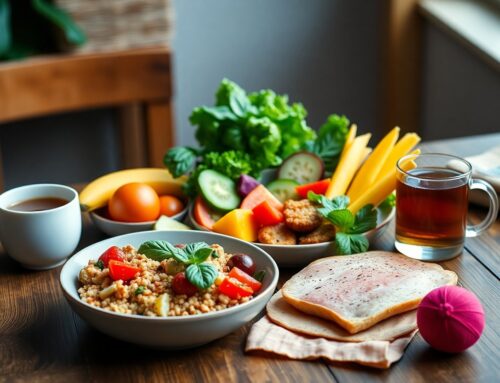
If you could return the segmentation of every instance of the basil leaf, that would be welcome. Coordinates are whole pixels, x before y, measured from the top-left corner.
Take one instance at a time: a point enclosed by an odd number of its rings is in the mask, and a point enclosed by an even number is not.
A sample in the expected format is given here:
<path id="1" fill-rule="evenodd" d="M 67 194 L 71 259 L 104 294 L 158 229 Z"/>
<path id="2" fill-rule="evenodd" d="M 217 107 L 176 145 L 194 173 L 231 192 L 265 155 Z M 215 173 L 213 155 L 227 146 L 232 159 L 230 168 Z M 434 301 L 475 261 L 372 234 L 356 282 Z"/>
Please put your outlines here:
<path id="1" fill-rule="evenodd" d="M 368 250 L 369 244 L 368 239 L 359 234 L 350 234 L 339 232 L 337 232 L 335 239 L 337 253 L 340 255 L 346 255 L 364 252 Z"/>
<path id="2" fill-rule="evenodd" d="M 204 248 L 210 248 L 208 244 L 204 242 L 196 242 L 188 244 L 187 244 L 184 249 L 186 253 L 194 253 L 198 250 Z"/>
<path id="3" fill-rule="evenodd" d="M 171 253 L 169 249 L 165 246 L 165 241 L 151 240 L 153 241 L 148 241 L 141 244 L 138 250 L 139 253 L 144 255 L 149 258 L 157 261 L 161 261 L 165 259 L 171 258 Z"/>
<path id="4" fill-rule="evenodd" d="M 356 215 L 354 224 L 349 228 L 347 232 L 353 234 L 360 234 L 368 231 L 376 227 L 377 223 L 377 211 L 372 204 L 368 204 L 358 211 Z"/>
<path id="5" fill-rule="evenodd" d="M 95 266 L 102 270 L 103 270 L 105 266 L 104 265 L 103 261 L 102 260 L 98 260 L 95 264 Z"/>
<path id="6" fill-rule="evenodd" d="M 342 209 L 338 210 L 334 210 L 328 213 L 326 218 L 343 231 L 350 228 L 355 222 L 355 218 L 353 214 L 347 209 Z"/>
<path id="7" fill-rule="evenodd" d="M 213 252 L 214 250 L 211 248 L 200 248 L 196 252 L 187 255 L 190 257 L 190 263 L 196 264 L 200 264 L 206 260 Z"/>
<path id="8" fill-rule="evenodd" d="M 210 287 L 214 282 L 218 275 L 218 271 L 214 265 L 207 263 L 203 263 L 199 264 L 192 264 L 188 266 L 185 272 L 186 277 L 189 282 L 201 289 L 206 289 Z"/>
<path id="9" fill-rule="evenodd" d="M 175 147 L 169 150 L 168 150 L 163 159 L 164 164 L 170 172 L 174 178 L 180 177 L 188 172 L 195 167 L 197 157 L 197 153 L 194 149 L 186 147 Z"/>
<path id="10" fill-rule="evenodd" d="M 162 241 L 166 244 L 165 245 L 169 250 L 171 254 L 171 257 L 175 259 L 176 261 L 181 263 L 188 264 L 190 259 L 189 255 L 190 254 L 186 251 L 187 245 L 186 248 L 179 248 L 174 246 L 168 242 L 166 241 Z"/>

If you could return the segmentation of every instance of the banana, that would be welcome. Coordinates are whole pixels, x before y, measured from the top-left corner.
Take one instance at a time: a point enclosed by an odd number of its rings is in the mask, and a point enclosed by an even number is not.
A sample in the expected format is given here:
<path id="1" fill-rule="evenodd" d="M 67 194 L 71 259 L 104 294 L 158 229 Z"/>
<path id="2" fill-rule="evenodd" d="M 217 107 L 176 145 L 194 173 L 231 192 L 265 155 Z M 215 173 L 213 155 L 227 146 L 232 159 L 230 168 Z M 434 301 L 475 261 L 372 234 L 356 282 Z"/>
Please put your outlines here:
<path id="1" fill-rule="evenodd" d="M 87 185 L 79 194 L 80 206 L 83 211 L 91 211 L 106 205 L 114 192 L 123 185 L 132 182 L 138 182 L 145 183 L 152 187 L 159 195 L 170 194 L 182 196 L 182 192 L 181 187 L 185 182 L 187 178 L 185 176 L 174 179 L 166 168 L 137 168 L 118 171 L 110 173 L 96 179 Z"/>

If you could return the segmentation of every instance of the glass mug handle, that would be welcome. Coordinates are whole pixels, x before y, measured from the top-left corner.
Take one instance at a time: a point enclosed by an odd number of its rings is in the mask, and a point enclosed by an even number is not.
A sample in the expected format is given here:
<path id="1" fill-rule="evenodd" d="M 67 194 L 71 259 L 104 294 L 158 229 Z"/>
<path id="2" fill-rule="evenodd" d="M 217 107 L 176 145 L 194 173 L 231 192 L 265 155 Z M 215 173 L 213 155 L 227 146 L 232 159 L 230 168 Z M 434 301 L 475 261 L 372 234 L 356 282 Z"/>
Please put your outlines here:
<path id="1" fill-rule="evenodd" d="M 490 227 L 495 221 L 497 217 L 499 205 L 498 198 L 496 192 L 493 188 L 489 183 L 479 179 L 473 179 L 469 187 L 471 191 L 475 189 L 481 190 L 487 193 L 490 201 L 489 205 L 489 209 L 487 215 L 484 220 L 480 223 L 476 225 L 467 225 L 466 230 L 466 237 L 475 237 L 479 235 Z"/>

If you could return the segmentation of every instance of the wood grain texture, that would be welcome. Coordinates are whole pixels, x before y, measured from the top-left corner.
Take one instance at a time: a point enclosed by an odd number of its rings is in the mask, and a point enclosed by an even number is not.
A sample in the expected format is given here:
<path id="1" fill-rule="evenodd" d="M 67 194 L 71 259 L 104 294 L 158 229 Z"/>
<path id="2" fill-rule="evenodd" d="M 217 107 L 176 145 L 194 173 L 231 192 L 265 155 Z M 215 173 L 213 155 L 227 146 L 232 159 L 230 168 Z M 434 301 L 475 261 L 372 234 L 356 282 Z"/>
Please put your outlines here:
<path id="1" fill-rule="evenodd" d="M 23 269 L 0 249 L 0 350 L 0 382 L 90 382 L 111 381 L 134 382 L 234 382 L 457 382 L 492 382 L 498 380 L 500 369 L 498 345 L 500 341 L 500 312 L 497 308 L 500 297 L 497 277 L 481 260 L 497 251 L 493 244 L 498 244 L 495 234 L 500 230 L 500 222 L 496 221 L 493 231 L 487 232 L 478 246 L 468 246 L 462 255 L 441 265 L 459 274 L 459 284 L 473 291 L 483 303 L 486 313 L 486 327 L 480 341 L 466 352 L 454 355 L 445 354 L 432 350 L 419 335 L 412 341 L 402 359 L 388 370 L 378 370 L 351 364 L 328 364 L 323 361 L 295 361 L 259 352 L 244 353 L 244 347 L 250 324 L 223 338 L 201 347 L 190 350 L 171 352 L 146 349 L 113 339 L 93 329 L 72 312 L 62 295 L 58 280 L 60 268 L 48 271 L 33 272 Z M 89 218 L 84 216 L 84 232 L 79 249 L 106 238 L 91 225 Z M 393 250 L 394 234 L 394 221 L 382 237 L 372 243 L 372 249 Z M 279 287 L 298 270 L 294 269 L 281 269 Z M 453 150 L 442 141 L 441 149 Z"/>
<path id="2" fill-rule="evenodd" d="M 4 122 L 79 109 L 120 105 L 132 102 L 155 100 L 168 100 L 171 96 L 171 79 L 170 54 L 168 48 L 157 48 L 109 53 L 75 55 L 69 56 L 53 56 L 27 60 L 20 63 L 0 64 L 0 122 Z"/>

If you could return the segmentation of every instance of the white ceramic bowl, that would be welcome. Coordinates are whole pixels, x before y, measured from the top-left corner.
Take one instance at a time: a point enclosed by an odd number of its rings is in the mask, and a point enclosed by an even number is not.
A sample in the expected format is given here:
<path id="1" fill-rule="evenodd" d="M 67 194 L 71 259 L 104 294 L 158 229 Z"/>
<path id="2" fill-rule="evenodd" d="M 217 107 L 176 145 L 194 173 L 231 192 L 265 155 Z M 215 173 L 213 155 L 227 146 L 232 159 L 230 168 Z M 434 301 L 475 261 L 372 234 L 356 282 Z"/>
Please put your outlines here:
<path id="1" fill-rule="evenodd" d="M 279 273 L 277 265 L 271 257 L 262 250 L 252 244 L 227 236 L 207 232 L 193 231 L 150 231 L 129 234 L 107 239 L 92 245 L 80 251 L 68 260 L 61 271 L 60 282 L 65 297 L 74 311 L 91 325 L 102 332 L 118 339 L 146 346 L 167 349 L 179 349 L 193 347 L 204 344 L 229 334 L 250 321 L 259 314 L 273 294 L 277 285 Z M 202 241 L 212 244 L 218 243 L 229 253 L 245 253 L 251 256 L 255 262 L 258 270 L 266 270 L 262 288 L 254 298 L 248 302 L 221 311 L 182 317 L 170 317 L 164 318 L 114 313 L 88 304 L 82 301 L 77 293 L 79 272 L 91 259 L 95 259 L 110 246 L 122 246 L 130 244 L 138 248 L 142 242 L 150 240 L 165 240 L 175 243 L 186 243 Z"/>
<path id="2" fill-rule="evenodd" d="M 105 217 L 97 211 L 93 211 L 89 213 L 92 221 L 97 228 L 106 234 L 110 236 L 116 236 L 136 232 L 152 230 L 154 225 L 156 221 L 150 221 L 134 223 L 116 221 Z M 171 218 L 181 222 L 184 220 L 188 211 L 188 205 L 186 202 L 185 207 L 182 211 L 175 215 L 169 218 Z"/>
<path id="3" fill-rule="evenodd" d="M 337 255 L 335 247 L 335 243 L 333 241 L 315 244 L 301 245 L 275 245 L 255 243 L 255 245 L 267 252 L 276 262 L 281 267 L 302 267 L 317 259 L 328 256 Z M 378 213 L 377 226 L 373 229 L 363 234 L 370 242 L 383 234 L 387 228 L 389 223 L 395 215 L 395 208 L 390 209 L 377 209 Z M 209 230 L 198 224 L 194 218 L 192 208 L 190 207 L 188 219 L 191 225 L 198 230 L 205 231 Z"/>

